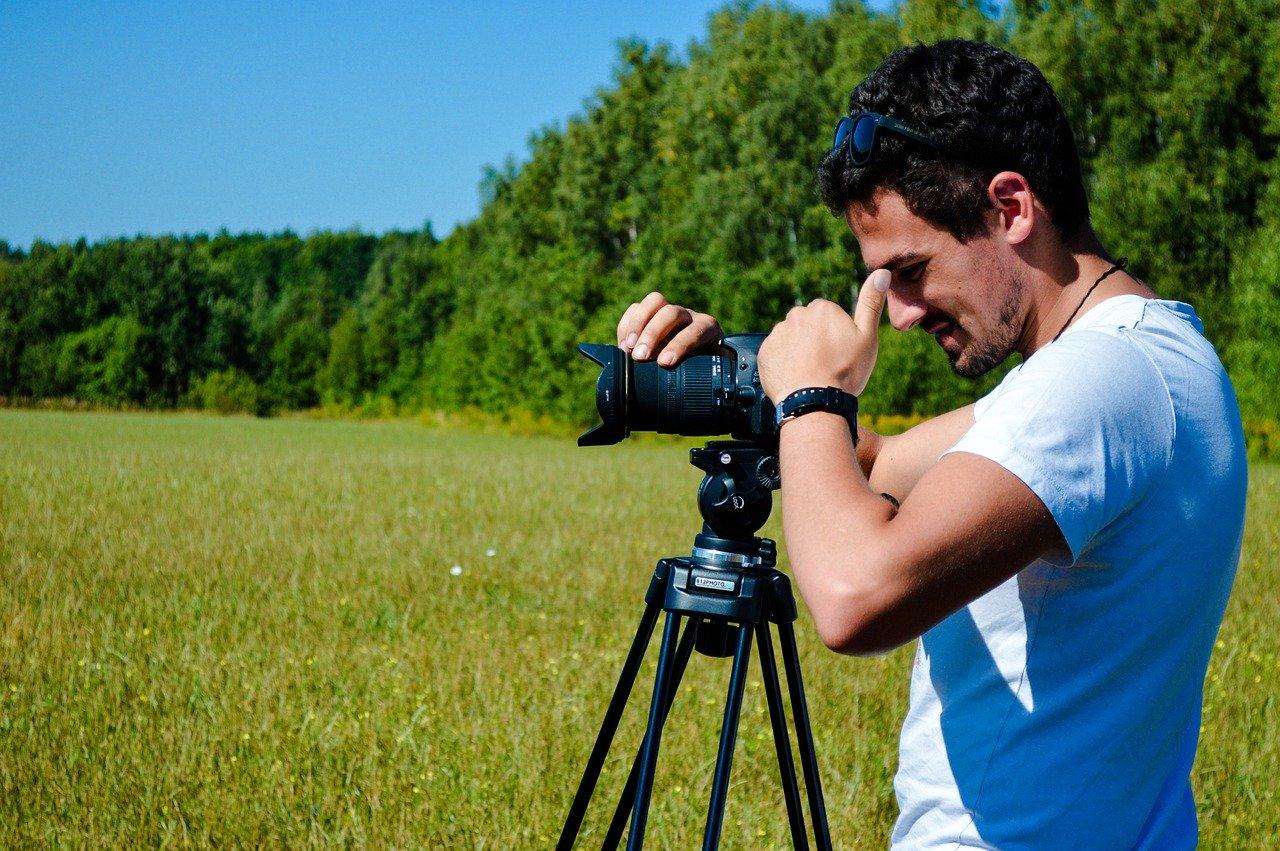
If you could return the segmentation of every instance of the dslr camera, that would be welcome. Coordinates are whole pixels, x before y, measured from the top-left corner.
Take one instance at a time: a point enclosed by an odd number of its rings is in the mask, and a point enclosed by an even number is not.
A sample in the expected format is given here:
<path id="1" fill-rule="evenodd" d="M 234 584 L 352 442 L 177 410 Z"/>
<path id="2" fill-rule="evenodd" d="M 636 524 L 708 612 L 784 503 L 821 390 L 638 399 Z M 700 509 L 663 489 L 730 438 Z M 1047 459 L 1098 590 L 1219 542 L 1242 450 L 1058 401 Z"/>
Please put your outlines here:
<path id="1" fill-rule="evenodd" d="M 691 354 L 674 367 L 666 368 L 653 361 L 636 362 L 618 347 L 604 344 L 579 344 L 579 351 L 603 368 L 596 384 L 596 404 L 602 423 L 578 438 L 578 446 L 614 445 L 636 430 L 688 436 L 730 435 L 737 440 L 763 444 L 776 443 L 775 407 L 762 390 L 757 369 L 757 355 L 766 333 L 743 333 L 724 337 L 712 350 Z"/>

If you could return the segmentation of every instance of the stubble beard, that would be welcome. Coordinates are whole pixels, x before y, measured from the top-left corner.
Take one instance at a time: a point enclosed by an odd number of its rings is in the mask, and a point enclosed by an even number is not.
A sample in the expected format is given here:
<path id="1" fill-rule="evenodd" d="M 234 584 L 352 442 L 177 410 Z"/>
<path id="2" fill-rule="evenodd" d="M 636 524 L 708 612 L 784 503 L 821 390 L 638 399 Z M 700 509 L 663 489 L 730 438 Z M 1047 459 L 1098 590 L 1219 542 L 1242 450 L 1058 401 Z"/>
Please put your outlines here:
<path id="1" fill-rule="evenodd" d="M 970 347 L 956 352 L 947 351 L 953 372 L 963 378 L 978 378 L 1002 363 L 1016 350 L 1019 335 L 1015 320 L 1018 314 L 1019 304 L 1016 288 L 1008 291 L 998 313 L 996 324 L 989 337 L 983 340 L 973 339 Z"/>

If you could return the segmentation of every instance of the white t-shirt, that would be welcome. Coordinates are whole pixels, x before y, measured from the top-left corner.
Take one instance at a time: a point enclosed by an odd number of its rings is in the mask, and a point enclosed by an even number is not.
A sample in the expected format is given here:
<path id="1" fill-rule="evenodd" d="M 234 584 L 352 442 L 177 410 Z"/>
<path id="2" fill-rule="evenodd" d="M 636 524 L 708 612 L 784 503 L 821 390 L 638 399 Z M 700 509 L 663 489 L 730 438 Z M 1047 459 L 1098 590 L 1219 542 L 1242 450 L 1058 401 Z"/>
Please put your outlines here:
<path id="1" fill-rule="evenodd" d="M 1234 577 L 1242 538 L 1247 466 L 1238 407 L 1230 382 L 1194 311 L 1186 304 L 1127 295 L 1107 299 L 1080 317 L 1057 341 L 1039 349 L 975 406 L 976 423 L 949 452 L 969 452 L 992 459 L 1027 484 L 1052 513 L 1070 550 L 1048 554 L 925 633 L 918 644 L 895 784 L 901 814 L 891 838 L 894 848 L 1177 849 L 1194 847 L 1198 831 L 1189 775 L 1196 748 L 1207 664 Z"/>

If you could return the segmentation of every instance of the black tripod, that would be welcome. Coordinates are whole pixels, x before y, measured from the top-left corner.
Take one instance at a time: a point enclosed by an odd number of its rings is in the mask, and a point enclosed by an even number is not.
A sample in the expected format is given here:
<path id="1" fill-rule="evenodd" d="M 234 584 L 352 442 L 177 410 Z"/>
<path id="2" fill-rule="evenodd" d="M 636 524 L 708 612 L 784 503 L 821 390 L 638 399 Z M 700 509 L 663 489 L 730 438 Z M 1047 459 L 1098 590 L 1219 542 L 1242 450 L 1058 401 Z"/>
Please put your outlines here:
<path id="1" fill-rule="evenodd" d="M 777 447 L 734 441 L 719 441 L 691 451 L 691 462 L 706 473 L 697 498 L 705 523 L 689 556 L 660 559 L 645 595 L 646 606 L 558 842 L 561 851 L 572 848 L 657 621 L 659 607 L 666 615 L 646 732 L 618 802 L 602 848 L 616 848 L 629 819 L 628 850 L 642 846 L 663 725 L 692 652 L 733 659 L 703 844 L 704 850 L 718 847 L 752 637 L 757 636 L 764 684 L 793 846 L 809 848 L 769 625 L 777 624 L 815 839 L 820 850 L 832 848 L 792 625 L 797 615 L 788 577 L 775 569 L 775 542 L 754 536 L 771 513 L 772 491 L 779 486 Z"/>

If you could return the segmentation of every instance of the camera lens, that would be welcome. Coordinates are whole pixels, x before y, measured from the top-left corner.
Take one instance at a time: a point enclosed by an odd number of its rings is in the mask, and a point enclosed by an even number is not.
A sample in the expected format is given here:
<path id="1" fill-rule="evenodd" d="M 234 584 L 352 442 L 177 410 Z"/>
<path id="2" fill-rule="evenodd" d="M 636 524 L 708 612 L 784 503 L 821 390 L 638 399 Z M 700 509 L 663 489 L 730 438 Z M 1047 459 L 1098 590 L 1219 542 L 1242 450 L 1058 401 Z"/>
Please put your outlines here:
<path id="1" fill-rule="evenodd" d="M 720 416 L 720 398 L 716 391 L 719 379 L 723 373 L 725 357 L 719 355 L 695 355 L 687 358 L 673 369 L 666 369 L 653 362 L 632 362 L 632 391 L 629 395 L 630 411 L 630 426 L 632 430 L 699 436 L 720 434 L 727 430 Z"/>
<path id="2" fill-rule="evenodd" d="M 690 355 L 674 368 L 665 368 L 652 361 L 636 362 L 615 346 L 600 344 L 580 344 L 578 350 L 603 368 L 596 384 L 596 405 L 602 423 L 579 438 L 579 446 L 615 444 L 636 430 L 691 436 L 711 436 L 731 434 L 737 439 L 756 439 L 773 434 L 773 408 L 759 388 L 754 360 L 765 334 L 743 334 L 726 337 L 714 351 Z"/>

